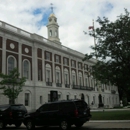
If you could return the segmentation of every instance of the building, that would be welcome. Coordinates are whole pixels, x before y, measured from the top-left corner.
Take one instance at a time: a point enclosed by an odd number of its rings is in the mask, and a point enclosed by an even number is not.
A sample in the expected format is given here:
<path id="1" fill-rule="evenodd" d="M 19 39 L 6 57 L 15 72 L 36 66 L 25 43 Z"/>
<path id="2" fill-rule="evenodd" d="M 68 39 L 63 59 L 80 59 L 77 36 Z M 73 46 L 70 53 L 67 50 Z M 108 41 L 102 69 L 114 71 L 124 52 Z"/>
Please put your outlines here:
<path id="1" fill-rule="evenodd" d="M 20 73 L 20 77 L 26 77 L 27 79 L 25 86 L 23 87 L 23 91 L 21 92 L 16 100 L 16 103 L 21 103 L 25 105 L 28 110 L 34 109 L 38 108 L 41 104 L 54 100 L 57 100 L 57 94 L 58 96 L 58 100 L 69 99 L 77 99 L 75 98 L 83 99 L 92 107 L 97 108 L 101 102 L 106 107 L 112 107 L 119 104 L 119 99 L 118 88 L 115 86 L 106 85 L 102 84 L 96 84 L 96 80 L 91 76 L 91 66 L 96 62 L 94 58 L 88 61 L 83 62 L 84 54 L 81 53 L 66 47 L 61 44 L 59 37 L 59 33 L 57 19 L 53 13 L 49 16 L 47 28 L 48 32 L 48 39 L 45 38 L 36 34 L 33 34 L 16 27 L 4 22 L 0 21 L 0 72 L 7 74 L 15 67 L 17 67 Z M 0 104 L 9 103 L 9 99 L 2 95 L 2 91 L 0 91 Z"/>

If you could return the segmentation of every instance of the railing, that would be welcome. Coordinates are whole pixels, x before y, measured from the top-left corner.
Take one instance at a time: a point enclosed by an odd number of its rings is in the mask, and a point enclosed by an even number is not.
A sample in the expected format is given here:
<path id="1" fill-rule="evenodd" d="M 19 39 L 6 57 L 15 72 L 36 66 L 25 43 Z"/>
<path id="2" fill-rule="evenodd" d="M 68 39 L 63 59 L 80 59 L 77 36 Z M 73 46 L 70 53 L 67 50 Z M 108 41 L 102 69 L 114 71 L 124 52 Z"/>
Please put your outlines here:
<path id="1" fill-rule="evenodd" d="M 58 87 L 62 87 L 62 84 L 60 83 L 56 83 L 57 88 Z"/>
<path id="2" fill-rule="evenodd" d="M 117 92 L 115 90 L 111 90 L 111 93 L 114 94 Z"/>
<path id="3" fill-rule="evenodd" d="M 70 88 L 70 85 L 69 84 L 65 84 L 65 86 L 66 88 Z"/>
<path id="4" fill-rule="evenodd" d="M 46 86 L 52 86 L 52 82 L 46 82 Z"/>
<path id="5" fill-rule="evenodd" d="M 73 85 L 73 89 L 74 89 L 87 90 L 92 91 L 94 89 L 91 87 L 83 86 Z"/>

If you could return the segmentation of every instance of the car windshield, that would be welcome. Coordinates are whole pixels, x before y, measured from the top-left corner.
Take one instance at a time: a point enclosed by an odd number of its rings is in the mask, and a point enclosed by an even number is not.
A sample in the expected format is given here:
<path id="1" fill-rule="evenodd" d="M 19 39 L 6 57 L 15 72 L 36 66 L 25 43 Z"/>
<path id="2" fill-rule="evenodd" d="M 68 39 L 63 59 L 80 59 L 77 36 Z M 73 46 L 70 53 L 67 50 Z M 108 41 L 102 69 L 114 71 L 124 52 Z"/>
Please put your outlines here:
<path id="1" fill-rule="evenodd" d="M 3 111 L 9 108 L 9 106 L 0 106 L 0 111 Z"/>
<path id="2" fill-rule="evenodd" d="M 25 107 L 22 105 L 14 105 L 10 107 L 12 108 L 10 109 L 15 110 L 25 110 Z"/>
<path id="3" fill-rule="evenodd" d="M 83 101 L 76 101 L 75 103 L 78 108 L 86 108 L 87 107 L 87 103 Z"/>

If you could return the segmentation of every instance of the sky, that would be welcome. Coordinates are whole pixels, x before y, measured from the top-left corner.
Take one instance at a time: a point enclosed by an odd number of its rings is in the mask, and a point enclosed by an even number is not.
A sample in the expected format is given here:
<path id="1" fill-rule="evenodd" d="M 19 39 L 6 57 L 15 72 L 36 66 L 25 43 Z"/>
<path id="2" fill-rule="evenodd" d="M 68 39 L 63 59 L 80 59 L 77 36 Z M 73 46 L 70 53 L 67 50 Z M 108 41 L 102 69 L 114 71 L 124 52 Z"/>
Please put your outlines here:
<path id="1" fill-rule="evenodd" d="M 0 0 L 0 20 L 17 27 L 27 31 L 31 33 L 35 33 L 46 38 L 48 38 L 47 33 L 47 28 L 46 26 L 48 22 L 48 18 L 49 16 L 52 12 L 51 7 L 51 2 L 53 5 L 53 11 L 56 17 L 57 17 L 57 21 L 59 26 L 59 35 L 60 41 L 62 45 L 72 49 L 80 52 L 84 54 L 92 52 L 90 46 L 94 46 L 94 38 L 88 35 L 89 31 L 88 27 L 93 25 L 93 19 L 94 21 L 94 26 L 95 28 L 100 27 L 98 23 L 96 21 L 98 17 L 103 18 L 103 17 L 107 17 L 110 21 L 115 21 L 120 14 L 124 14 L 124 8 L 126 8 L 130 13 L 130 0 L 76 0 Z M 88 33 L 86 35 L 84 31 Z"/>

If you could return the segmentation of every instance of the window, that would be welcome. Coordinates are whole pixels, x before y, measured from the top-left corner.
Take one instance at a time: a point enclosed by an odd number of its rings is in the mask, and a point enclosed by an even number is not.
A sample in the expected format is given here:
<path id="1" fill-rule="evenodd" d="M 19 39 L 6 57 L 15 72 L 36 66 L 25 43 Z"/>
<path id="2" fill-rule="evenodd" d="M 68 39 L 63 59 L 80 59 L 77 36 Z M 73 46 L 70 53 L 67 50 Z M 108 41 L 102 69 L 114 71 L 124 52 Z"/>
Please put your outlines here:
<path id="1" fill-rule="evenodd" d="M 46 70 L 46 79 L 48 83 L 50 80 L 50 70 Z"/>
<path id="2" fill-rule="evenodd" d="M 29 93 L 25 93 L 25 106 L 29 106 Z"/>
<path id="3" fill-rule="evenodd" d="M 76 95 L 74 95 L 74 99 L 77 99 Z"/>
<path id="4" fill-rule="evenodd" d="M 40 68 L 38 71 L 38 80 L 41 81 L 42 79 L 42 73 Z"/>
<path id="5" fill-rule="evenodd" d="M 65 74 L 65 84 L 69 83 L 68 82 L 68 74 Z"/>
<path id="6" fill-rule="evenodd" d="M 79 79 L 79 85 L 82 86 L 82 80 L 80 76 Z"/>
<path id="7" fill-rule="evenodd" d="M 56 83 L 59 83 L 60 75 L 60 73 L 58 72 L 56 72 Z"/>
<path id="8" fill-rule="evenodd" d="M 85 85 L 88 86 L 88 85 L 87 82 L 88 84 L 88 79 L 86 77 L 85 79 Z"/>
<path id="9" fill-rule="evenodd" d="M 64 65 L 68 65 L 68 59 L 66 58 L 64 58 Z"/>
<path id="10" fill-rule="evenodd" d="M 57 36 L 57 29 L 55 32 L 55 36 Z"/>
<path id="11" fill-rule="evenodd" d="M 76 78 L 74 74 L 72 77 L 73 86 L 74 85 L 76 85 L 75 81 L 77 80 L 75 80 Z"/>
<path id="12" fill-rule="evenodd" d="M 15 59 L 13 57 L 9 57 L 8 60 L 8 74 L 10 74 L 10 72 L 14 69 L 15 65 Z"/>
<path id="13" fill-rule="evenodd" d="M 69 100 L 69 95 L 66 96 L 67 100 Z"/>
<path id="14" fill-rule="evenodd" d="M 25 78 L 29 79 L 29 62 L 26 60 L 25 59 L 23 66 L 24 68 L 23 69 L 24 73 L 23 71 L 23 77 L 27 77 Z"/>
<path id="15" fill-rule="evenodd" d="M 78 64 L 78 65 L 79 70 L 80 69 L 82 68 L 81 63 Z"/>
<path id="16" fill-rule="evenodd" d="M 56 56 L 56 62 L 59 63 L 60 63 L 60 58 L 57 54 Z"/>
<path id="17" fill-rule="evenodd" d="M 50 30 L 50 36 L 52 36 L 52 30 Z"/>
<path id="18" fill-rule="evenodd" d="M 76 67 L 75 61 L 72 60 L 72 67 L 76 68 L 74 67 Z"/>
<path id="19" fill-rule="evenodd" d="M 87 65 L 85 63 L 84 68 L 86 71 L 87 69 Z"/>
<path id="20" fill-rule="evenodd" d="M 46 58 L 47 60 L 51 60 L 51 53 L 47 52 L 44 54 L 46 54 Z"/>
<path id="21" fill-rule="evenodd" d="M 40 96 L 40 103 L 41 105 L 43 101 L 42 100 L 42 96 Z"/>

